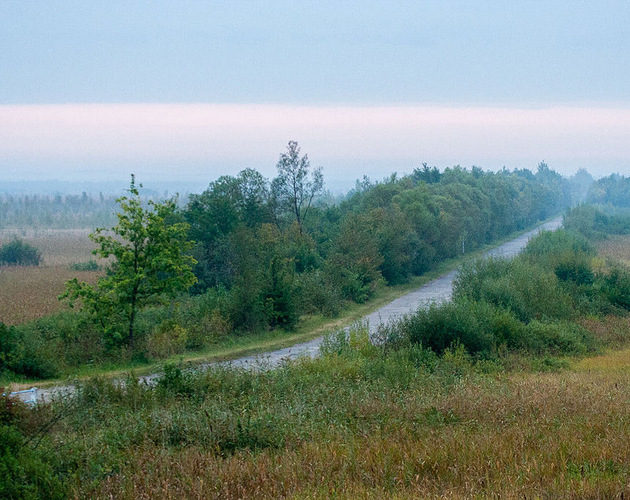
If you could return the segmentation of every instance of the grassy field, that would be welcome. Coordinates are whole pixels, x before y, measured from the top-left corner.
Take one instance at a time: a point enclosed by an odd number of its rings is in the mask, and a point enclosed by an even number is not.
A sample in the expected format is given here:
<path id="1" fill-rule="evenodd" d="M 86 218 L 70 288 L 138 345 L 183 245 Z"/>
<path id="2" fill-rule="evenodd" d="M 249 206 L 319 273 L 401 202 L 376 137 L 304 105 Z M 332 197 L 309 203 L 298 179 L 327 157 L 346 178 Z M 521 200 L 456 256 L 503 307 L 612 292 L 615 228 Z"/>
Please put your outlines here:
<path id="1" fill-rule="evenodd" d="M 10 325 L 24 322 L 48 315 L 61 310 L 65 307 L 56 297 L 64 291 L 64 282 L 75 277 L 92 283 L 98 278 L 99 272 L 81 272 L 70 270 L 70 264 L 86 262 L 92 258 L 93 243 L 87 238 L 89 230 L 1 230 L 0 235 L 0 243 L 11 240 L 16 237 L 37 248 L 42 253 L 43 261 L 39 267 L 0 267 L 0 321 Z"/>
<path id="2" fill-rule="evenodd" d="M 148 399 L 137 392 L 125 397 L 99 384 L 86 391 L 94 407 L 81 416 L 81 424 L 64 425 L 58 440 L 95 440 L 104 457 L 124 448 L 121 468 L 110 468 L 99 481 L 79 480 L 74 486 L 74 496 L 102 498 L 570 498 L 624 498 L 630 491 L 630 349 L 611 351 L 595 357 L 559 362 L 552 371 L 536 371 L 528 359 L 506 358 L 501 368 L 473 362 L 455 351 L 425 368 L 403 356 L 382 356 L 358 347 L 353 353 L 294 363 L 272 373 L 246 374 L 219 371 L 192 382 L 172 380 Z M 625 318 L 623 326 L 626 342 L 630 335 L 630 322 Z M 90 425 L 98 426 L 98 435 L 91 435 Z M 105 426 L 98 419 L 112 419 Z"/>

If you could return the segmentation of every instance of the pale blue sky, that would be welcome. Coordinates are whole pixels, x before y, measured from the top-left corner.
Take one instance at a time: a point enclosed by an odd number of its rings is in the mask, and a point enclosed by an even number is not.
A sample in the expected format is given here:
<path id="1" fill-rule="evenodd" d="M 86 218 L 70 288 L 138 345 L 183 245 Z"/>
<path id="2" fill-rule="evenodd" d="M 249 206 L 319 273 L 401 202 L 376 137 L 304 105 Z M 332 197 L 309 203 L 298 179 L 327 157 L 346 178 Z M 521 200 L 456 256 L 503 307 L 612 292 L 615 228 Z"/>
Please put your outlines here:
<path id="1" fill-rule="evenodd" d="M 396 170 L 410 170 L 424 160 L 442 167 L 457 163 L 487 168 L 532 166 L 543 159 L 566 174 L 583 166 L 593 171 L 619 170 L 630 174 L 629 151 L 623 147 L 630 137 L 627 119 L 616 117 L 613 127 L 599 121 L 572 132 L 575 123 L 566 122 L 568 136 L 545 142 L 531 128 L 545 123 L 516 120 L 506 134 L 523 138 L 523 146 L 499 150 L 504 137 L 490 126 L 487 145 L 465 127 L 449 134 L 443 117 L 460 109 L 475 108 L 477 117 L 490 116 L 493 109 L 510 110 L 578 108 L 588 116 L 588 109 L 630 111 L 630 1 L 551 1 L 309 2 L 295 1 L 235 2 L 23 1 L 0 1 L 0 178 L 13 179 L 53 174 L 62 177 L 99 175 L 127 177 L 124 173 L 137 166 L 168 179 L 168 166 L 176 164 L 178 175 L 202 180 L 253 165 L 271 175 L 278 155 L 289 139 L 297 139 L 334 182 L 350 181 L 366 172 L 378 178 Z M 212 148 L 202 148 L 203 135 L 179 137 L 188 124 L 163 122 L 162 129 L 173 132 L 173 151 L 163 159 L 143 153 L 157 134 L 149 134 L 124 110 L 128 144 L 119 138 L 99 143 L 100 135 L 85 138 L 48 120 L 34 125 L 28 105 L 69 104 L 67 109 L 56 109 L 60 116 L 77 112 L 79 103 L 186 103 L 282 106 L 265 108 L 252 122 L 267 123 L 273 108 L 283 116 L 282 105 L 309 111 L 319 107 L 339 117 L 311 137 L 309 123 L 288 122 L 257 149 L 258 131 L 252 127 L 232 128 L 233 149 L 213 154 Z M 410 154 L 391 157 L 397 138 L 388 136 L 386 113 L 369 114 L 372 120 L 384 119 L 382 153 L 374 142 L 380 122 L 369 122 L 370 153 L 343 147 L 338 139 L 349 125 L 339 106 L 350 106 L 353 114 L 374 106 L 416 109 L 439 109 L 441 135 L 433 137 L 427 124 L 419 128 L 413 119 L 398 132 Z M 200 152 L 196 157 L 176 156 L 188 146 Z M 98 128 L 100 116 L 94 115 L 90 124 L 81 123 L 78 128 Z M 224 128 L 214 115 L 208 134 Z M 571 141 L 579 142 L 581 149 L 571 156 Z M 32 149 L 6 147 L 21 141 Z M 484 131 L 489 123 L 481 118 L 476 128 Z M 448 154 L 436 144 L 450 143 Z M 594 141 L 591 149 L 583 142 L 589 137 Z M 363 137 L 354 124 L 353 135 Z"/>
<path id="2" fill-rule="evenodd" d="M 0 91 L 1 103 L 120 102 L 182 102 L 381 103 L 436 102 L 476 104 L 514 103 L 534 105 L 563 102 L 626 102 L 630 100 L 630 66 L 626 63 L 630 48 L 630 1 L 431 1 L 354 2 L 334 1 L 193 2 L 181 0 L 168 2 L 92 1 L 3 1 L 0 5 L 0 67 L 3 73 Z"/>

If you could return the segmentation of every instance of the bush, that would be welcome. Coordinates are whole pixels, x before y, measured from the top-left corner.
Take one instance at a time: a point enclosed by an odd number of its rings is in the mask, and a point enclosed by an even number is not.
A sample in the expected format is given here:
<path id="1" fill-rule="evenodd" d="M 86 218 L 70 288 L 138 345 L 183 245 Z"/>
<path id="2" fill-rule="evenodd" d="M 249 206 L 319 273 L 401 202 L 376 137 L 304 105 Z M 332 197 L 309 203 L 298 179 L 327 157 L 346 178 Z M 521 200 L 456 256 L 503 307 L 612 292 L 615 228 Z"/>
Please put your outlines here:
<path id="1" fill-rule="evenodd" d="M 471 354 L 489 355 L 496 349 L 496 339 L 493 334 L 491 326 L 491 319 L 496 309 L 486 302 L 479 302 L 463 299 L 458 301 L 436 305 L 432 305 L 427 309 L 421 309 L 414 315 L 403 319 L 398 325 L 405 333 L 410 342 L 430 349 L 437 353 L 442 353 L 448 348 L 456 344 L 461 344 Z"/>
<path id="2" fill-rule="evenodd" d="M 38 266 L 41 261 L 41 254 L 36 248 L 16 238 L 15 240 L 0 247 L 0 264 L 9 265 Z"/>
<path id="3" fill-rule="evenodd" d="M 96 271 L 100 270 L 100 266 L 98 264 L 95 260 L 90 260 L 86 262 L 75 263 L 70 266 L 71 270 L 78 271 Z"/>
<path id="4" fill-rule="evenodd" d="M 159 359 L 166 358 L 175 354 L 181 353 L 185 349 L 187 337 L 187 330 L 173 320 L 166 320 L 159 324 L 150 335 L 147 341 L 147 349 L 150 357 Z"/>
<path id="5" fill-rule="evenodd" d="M 24 328 L 8 327 L 0 322 L 0 371 L 8 371 L 17 374 L 37 378 L 51 378 L 59 374 L 59 370 L 55 357 L 50 351 L 50 346 L 38 332 Z"/>
<path id="6" fill-rule="evenodd" d="M 603 278 L 603 283 L 602 290 L 610 302 L 615 305 L 630 311 L 630 271 L 619 267 L 616 267 L 611 270 L 609 274 Z"/>
<path id="7" fill-rule="evenodd" d="M 532 321 L 526 328 L 526 334 L 531 347 L 536 349 L 539 352 L 550 352 L 554 354 L 582 354 L 595 349 L 595 339 L 587 330 L 576 324 L 568 322 L 561 322 L 545 323 L 537 321 Z"/>
<path id="8" fill-rule="evenodd" d="M 43 456 L 41 452 L 34 450 L 26 443 L 23 435 L 13 426 L 0 424 L 0 474 L 0 498 L 46 498 L 53 499 L 66 497 L 63 485 Z"/>
<path id="9" fill-rule="evenodd" d="M 335 287 L 331 280 L 327 279 L 327 275 L 318 270 L 301 274 L 298 279 L 296 295 L 300 298 L 300 310 L 307 314 L 316 313 L 320 313 L 326 316 L 331 317 L 337 316 L 341 310 L 342 300 L 341 293 L 339 289 Z"/>
<path id="10" fill-rule="evenodd" d="M 551 259 L 551 261 L 555 260 L 558 256 L 574 255 L 581 254 L 588 256 L 594 256 L 596 251 L 592 244 L 582 235 L 574 232 L 560 229 L 555 231 L 543 231 L 535 237 L 530 240 L 523 252 L 523 255 L 530 257 L 538 262 L 543 264 Z"/>
<path id="11" fill-rule="evenodd" d="M 225 337 L 232 332 L 232 325 L 229 320 L 224 317 L 219 310 L 214 309 L 211 313 L 205 314 L 189 327 L 187 339 L 186 347 L 191 349 L 204 347 L 220 339 Z"/>
<path id="12" fill-rule="evenodd" d="M 479 260 L 462 267 L 454 284 L 453 296 L 456 301 L 465 298 L 475 301 L 485 301 L 497 307 L 512 311 L 520 321 L 528 322 L 534 319 L 569 319 L 574 313 L 571 297 L 562 289 L 554 272 L 543 268 L 527 259 L 518 258 L 513 260 L 491 259 Z"/>

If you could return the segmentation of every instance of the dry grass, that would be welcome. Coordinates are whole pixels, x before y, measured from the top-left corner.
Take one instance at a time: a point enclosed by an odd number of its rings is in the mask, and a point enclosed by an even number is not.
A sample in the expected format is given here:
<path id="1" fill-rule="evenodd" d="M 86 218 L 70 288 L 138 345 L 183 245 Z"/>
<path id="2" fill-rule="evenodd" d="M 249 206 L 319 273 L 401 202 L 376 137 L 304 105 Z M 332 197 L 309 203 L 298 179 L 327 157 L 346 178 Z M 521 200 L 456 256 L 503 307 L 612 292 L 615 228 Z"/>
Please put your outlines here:
<path id="1" fill-rule="evenodd" d="M 379 426 L 366 433 L 330 430 L 337 438 L 317 439 L 259 453 L 240 451 L 226 458 L 200 448 L 167 449 L 146 445 L 137 446 L 124 473 L 109 476 L 91 495 L 112 498 L 516 498 L 625 498 L 630 491 L 630 351 L 626 350 L 578 362 L 571 371 L 549 374 L 516 374 L 466 379 L 445 395 L 411 391 L 405 395 L 406 404 L 393 404 L 389 398 L 372 398 L 357 402 L 357 414 L 381 412 L 384 416 Z"/>
<path id="2" fill-rule="evenodd" d="M 0 244 L 17 237 L 39 249 L 43 258 L 43 264 L 37 267 L 0 267 L 0 321 L 9 324 L 17 324 L 44 316 L 62 310 L 65 306 L 56 299 L 64 290 L 64 282 L 75 277 L 93 283 L 100 274 L 95 272 L 80 272 L 71 270 L 68 265 L 79 262 L 85 262 L 95 257 L 90 253 L 95 246 L 88 237 L 89 230 L 1 230 L 0 235 Z"/>
<path id="3" fill-rule="evenodd" d="M 82 281 L 95 282 L 100 272 L 82 272 L 70 270 L 67 266 L 51 266 L 49 267 L 0 267 L 0 322 L 11 325 L 17 324 L 45 316 L 64 309 L 65 305 L 56 298 L 64 291 L 65 282 L 75 277 Z"/>
<path id="4" fill-rule="evenodd" d="M 597 247 L 599 257 L 605 258 L 618 261 L 630 266 L 630 235 L 621 235 L 617 236 L 611 236 L 605 240 L 598 242 Z"/>
<path id="5" fill-rule="evenodd" d="M 51 230 L 12 230 L 6 229 L 0 231 L 0 244 L 10 241 L 16 237 L 35 247 L 42 253 L 44 266 L 51 266 L 68 265 L 79 262 L 84 262 L 94 258 L 91 253 L 95 247 L 93 242 L 87 237 L 91 231 L 85 229 Z"/>

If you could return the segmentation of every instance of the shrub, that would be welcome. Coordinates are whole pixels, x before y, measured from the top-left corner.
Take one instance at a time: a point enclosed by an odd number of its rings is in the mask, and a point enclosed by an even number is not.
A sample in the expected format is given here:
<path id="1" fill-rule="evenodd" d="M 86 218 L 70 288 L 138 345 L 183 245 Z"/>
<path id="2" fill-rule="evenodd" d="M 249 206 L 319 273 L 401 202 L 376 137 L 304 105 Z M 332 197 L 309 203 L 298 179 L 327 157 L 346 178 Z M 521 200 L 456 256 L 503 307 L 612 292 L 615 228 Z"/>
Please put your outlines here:
<path id="1" fill-rule="evenodd" d="M 523 252 L 523 255 L 531 258 L 543 264 L 549 260 L 553 261 L 559 256 L 582 254 L 589 256 L 594 256 L 596 252 L 592 244 L 582 235 L 574 232 L 560 229 L 555 231 L 543 231 L 535 237 L 530 240 Z"/>
<path id="2" fill-rule="evenodd" d="M 36 248 L 16 238 L 15 240 L 0 247 L 0 264 L 9 265 L 38 266 L 41 261 L 41 254 Z"/>
<path id="3" fill-rule="evenodd" d="M 550 352 L 556 354 L 581 354 L 591 351 L 595 348 L 595 339 L 587 330 L 576 324 L 568 322 L 558 322 L 548 323 L 536 321 L 532 321 L 526 328 L 526 334 L 531 347 L 541 352 Z"/>
<path id="4" fill-rule="evenodd" d="M 70 266 L 71 270 L 78 271 L 96 271 L 100 270 L 100 267 L 95 260 L 90 260 L 86 262 L 75 263 Z"/>
<path id="5" fill-rule="evenodd" d="M 51 378 L 59 374 L 58 359 L 50 351 L 50 346 L 38 331 L 34 329 L 10 327 L 0 323 L 0 371 L 9 371 L 21 375 L 37 378 Z"/>
<path id="6" fill-rule="evenodd" d="M 462 267 L 454 285 L 453 296 L 455 301 L 465 298 L 475 301 L 486 301 L 500 308 L 512 311 L 520 321 L 528 322 L 534 319 L 568 319 L 574 313 L 571 298 L 566 291 L 561 288 L 554 272 L 546 269 L 526 259 L 517 258 L 511 261 L 496 259 L 479 260 Z"/>
<path id="7" fill-rule="evenodd" d="M 340 311 L 342 302 L 341 292 L 328 277 L 328 276 L 319 270 L 315 270 L 301 274 L 298 279 L 296 295 L 300 298 L 300 310 L 307 314 L 312 313 L 320 313 L 326 316 L 333 317 L 338 315 Z"/>
<path id="8" fill-rule="evenodd" d="M 463 299 L 458 301 L 436 305 L 432 305 L 427 309 L 420 309 L 416 314 L 402 320 L 399 324 L 412 344 L 419 344 L 438 353 L 442 353 L 448 348 L 455 344 L 461 344 L 470 353 L 475 354 L 488 355 L 496 348 L 496 340 L 492 332 L 490 319 L 494 314 L 495 310 L 490 304 Z"/>
<path id="9" fill-rule="evenodd" d="M 0 424 L 0 476 L 0 498 L 46 498 L 53 499 L 66 497 L 63 485 L 59 479 L 54 473 L 53 469 L 45 460 L 41 452 L 34 450 L 26 443 L 23 435 L 13 426 Z"/>
<path id="10" fill-rule="evenodd" d="M 185 349 L 187 337 L 187 330 L 173 320 L 165 320 L 156 327 L 147 340 L 147 349 L 150 357 L 159 359 L 166 358 L 175 354 L 181 353 Z"/>
<path id="11" fill-rule="evenodd" d="M 186 346 L 188 348 L 198 348 L 206 346 L 220 339 L 225 337 L 232 332 L 232 325 L 229 320 L 222 315 L 220 311 L 215 309 L 209 313 L 204 315 L 191 325 L 188 331 Z"/>
<path id="12" fill-rule="evenodd" d="M 611 270 L 609 274 L 603 278 L 603 284 L 602 288 L 604 293 L 610 302 L 625 309 L 630 309 L 630 271 L 619 267 L 616 267 Z"/>

